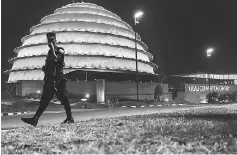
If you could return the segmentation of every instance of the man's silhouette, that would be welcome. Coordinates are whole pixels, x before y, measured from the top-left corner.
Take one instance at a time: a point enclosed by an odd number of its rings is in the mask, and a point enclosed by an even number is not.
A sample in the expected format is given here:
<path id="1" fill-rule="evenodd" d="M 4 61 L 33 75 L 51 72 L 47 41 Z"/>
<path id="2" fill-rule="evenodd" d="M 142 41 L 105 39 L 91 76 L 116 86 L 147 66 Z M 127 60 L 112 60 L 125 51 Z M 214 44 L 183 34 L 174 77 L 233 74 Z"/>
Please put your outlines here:
<path id="1" fill-rule="evenodd" d="M 56 34 L 54 33 L 48 33 L 46 34 L 48 42 L 49 49 L 47 57 L 45 61 L 45 65 L 42 68 L 45 74 L 44 81 L 45 81 L 41 98 L 40 104 L 33 118 L 21 118 L 21 120 L 25 122 L 34 126 L 36 126 L 40 117 L 47 107 L 54 94 L 56 94 L 57 98 L 60 100 L 62 105 L 64 105 L 67 117 L 62 123 L 74 123 L 74 120 L 71 113 L 71 109 L 67 95 L 66 86 L 66 78 L 65 78 L 63 73 L 64 61 L 64 49 L 56 46 Z"/>

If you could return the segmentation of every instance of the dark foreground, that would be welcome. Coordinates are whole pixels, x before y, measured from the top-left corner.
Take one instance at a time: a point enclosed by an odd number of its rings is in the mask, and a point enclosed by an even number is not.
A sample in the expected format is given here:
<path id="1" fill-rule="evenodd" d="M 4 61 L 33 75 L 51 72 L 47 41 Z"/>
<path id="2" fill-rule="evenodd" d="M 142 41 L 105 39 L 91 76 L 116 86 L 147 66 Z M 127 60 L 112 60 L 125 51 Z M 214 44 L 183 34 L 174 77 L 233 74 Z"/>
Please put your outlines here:
<path id="1" fill-rule="evenodd" d="M 1 138 L 1 154 L 16 154 L 25 153 L 27 154 L 40 153 L 44 154 L 49 153 L 77 154 L 86 153 L 116 153 L 130 154 L 145 153 L 168 154 L 173 153 L 177 154 L 182 153 L 195 154 L 200 153 L 204 154 L 208 153 L 217 154 L 215 153 L 233 154 L 237 154 L 237 133 L 236 129 L 237 123 L 237 104 L 214 107 L 209 106 L 204 108 L 200 107 L 191 108 L 188 110 L 171 113 L 145 114 L 134 116 L 128 116 L 112 118 L 95 119 L 87 121 L 76 122 L 75 124 L 61 125 L 60 124 L 34 127 L 24 127 L 3 132 Z"/>

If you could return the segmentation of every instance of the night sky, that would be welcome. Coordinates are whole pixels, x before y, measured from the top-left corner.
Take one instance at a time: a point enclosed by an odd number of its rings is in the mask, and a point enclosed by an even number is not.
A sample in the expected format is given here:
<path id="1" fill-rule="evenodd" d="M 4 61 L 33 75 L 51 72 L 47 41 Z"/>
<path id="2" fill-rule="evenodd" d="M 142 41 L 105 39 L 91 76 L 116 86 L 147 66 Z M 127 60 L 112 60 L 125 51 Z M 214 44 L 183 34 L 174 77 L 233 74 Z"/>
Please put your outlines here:
<path id="1" fill-rule="evenodd" d="M 205 71 L 207 65 L 205 56 L 205 49 L 211 46 L 215 48 L 215 52 L 210 60 L 210 70 L 214 72 L 233 73 L 237 73 L 237 0 L 84 0 L 84 2 L 94 3 L 118 15 L 126 22 L 134 28 L 134 21 L 133 16 L 136 10 L 140 9 L 144 11 L 144 15 L 137 26 L 137 31 L 143 40 L 149 47 L 148 51 L 154 55 L 154 61 L 159 67 L 159 73 L 167 75 L 176 74 L 180 74 Z M 56 9 L 73 2 L 73 0 L 3 0 L 1 6 L 1 42 L 1 54 L 2 64 L 1 62 L 2 81 L 7 81 L 8 75 L 3 75 L 3 71 L 11 69 L 12 65 L 7 60 L 17 55 L 12 51 L 17 47 L 22 45 L 20 39 L 26 35 L 30 34 L 29 30 L 33 26 L 40 23 L 40 19 L 47 15 L 52 14 Z M 75 2 L 81 2 L 81 0 L 75 0 Z"/>

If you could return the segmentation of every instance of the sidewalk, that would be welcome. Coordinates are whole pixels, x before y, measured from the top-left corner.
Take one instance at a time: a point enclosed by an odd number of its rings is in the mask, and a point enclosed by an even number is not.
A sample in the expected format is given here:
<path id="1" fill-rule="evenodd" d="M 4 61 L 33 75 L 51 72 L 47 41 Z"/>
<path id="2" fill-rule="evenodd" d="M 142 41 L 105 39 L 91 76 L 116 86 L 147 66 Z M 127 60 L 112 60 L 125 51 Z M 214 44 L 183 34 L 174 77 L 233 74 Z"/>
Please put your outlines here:
<path id="1" fill-rule="evenodd" d="M 12 113 L 29 112 L 36 111 L 40 103 L 39 104 L 39 100 L 25 100 L 23 99 L 16 102 L 8 102 L 2 101 L 1 104 L 1 115 L 6 116 L 9 114 L 11 115 Z M 108 107 L 107 105 L 103 105 L 91 103 L 77 102 L 75 103 L 71 103 L 70 105 L 72 109 L 79 109 L 85 111 L 83 110 L 98 109 L 103 109 Z M 57 102 L 53 102 L 51 101 L 46 109 L 46 111 L 62 111 L 64 110 L 64 106 Z"/>
<path id="2" fill-rule="evenodd" d="M 71 109 L 72 112 L 86 112 L 95 111 L 99 111 L 108 110 L 108 108 L 103 108 L 105 109 Z M 62 107 L 62 109 L 58 111 L 52 111 L 48 110 L 47 112 L 47 110 L 43 112 L 46 113 L 65 113 L 65 111 Z M 36 111 L 32 111 L 27 114 L 35 114 Z"/>
<path id="3" fill-rule="evenodd" d="M 92 110 L 82 111 L 79 109 L 73 110 L 72 114 L 74 118 L 75 122 L 86 121 L 86 120 L 102 118 L 126 116 L 138 115 L 150 113 L 171 112 L 178 110 L 182 110 L 190 107 L 147 107 L 145 108 L 118 108 L 114 110 L 108 109 Z M 1 127 L 2 131 L 4 129 L 9 129 L 21 127 L 26 127 L 31 125 L 26 124 L 20 120 L 23 117 L 31 117 L 35 114 L 33 112 L 25 114 L 17 115 L 12 116 L 2 117 Z M 48 113 L 50 112 L 43 113 L 43 114 L 40 118 L 39 123 L 38 121 L 38 126 L 43 125 L 51 125 L 60 123 L 64 120 L 66 116 L 65 112 L 59 111 L 60 112 Z"/>
<path id="4" fill-rule="evenodd" d="M 134 108 L 118 108 L 114 110 L 110 109 L 101 109 L 97 110 L 93 109 L 84 110 L 78 109 L 74 109 L 72 112 L 75 122 L 86 121 L 86 120 L 102 118 L 118 117 L 123 116 L 128 116 L 145 114 L 160 113 L 166 113 L 179 111 L 186 110 L 191 108 L 200 107 L 206 107 L 210 106 L 215 107 L 219 107 L 222 105 L 185 105 L 187 106 L 182 106 L 162 107 L 157 107 L 159 106 L 154 107 Z M 30 126 L 30 125 L 23 123 L 20 119 L 20 118 L 25 117 L 31 117 L 34 115 L 34 111 L 30 113 L 12 116 L 2 117 L 1 120 L 2 120 L 1 125 L 1 129 L 7 129 Z M 43 113 L 43 114 L 40 118 L 38 125 L 52 125 L 60 123 L 65 119 L 66 115 L 65 111 L 61 111 L 57 112 L 54 111 L 54 113 L 48 113 L 50 112 Z"/>

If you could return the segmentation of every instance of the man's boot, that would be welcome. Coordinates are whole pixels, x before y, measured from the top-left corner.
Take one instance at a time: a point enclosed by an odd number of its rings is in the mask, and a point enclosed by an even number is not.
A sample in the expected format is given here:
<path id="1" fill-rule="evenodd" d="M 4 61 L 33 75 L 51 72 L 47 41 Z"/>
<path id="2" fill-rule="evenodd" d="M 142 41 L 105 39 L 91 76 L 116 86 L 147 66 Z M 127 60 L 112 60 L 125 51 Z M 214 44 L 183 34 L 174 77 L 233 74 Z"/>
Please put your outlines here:
<path id="1" fill-rule="evenodd" d="M 63 102 L 66 113 L 67 117 L 61 124 L 68 123 L 74 123 L 74 120 L 72 116 L 71 109 L 69 102 L 64 102 L 64 104 Z"/>
<path id="2" fill-rule="evenodd" d="M 21 118 L 22 121 L 28 124 L 35 126 L 37 126 L 38 121 L 38 117 L 35 117 L 31 118 Z"/>
<path id="3" fill-rule="evenodd" d="M 63 107 L 65 107 L 67 118 L 60 124 L 69 123 L 74 123 L 74 120 L 71 113 L 71 109 L 69 104 Z"/>
<path id="4" fill-rule="evenodd" d="M 71 118 L 67 118 L 60 124 L 70 123 L 74 123 L 74 120 L 72 116 Z"/>
<path id="5" fill-rule="evenodd" d="M 45 110 L 48 104 L 48 102 L 46 102 L 40 101 L 40 104 L 34 116 L 32 117 L 34 118 L 21 118 L 22 121 L 28 124 L 35 126 L 37 126 L 38 121 L 40 117 Z"/>

